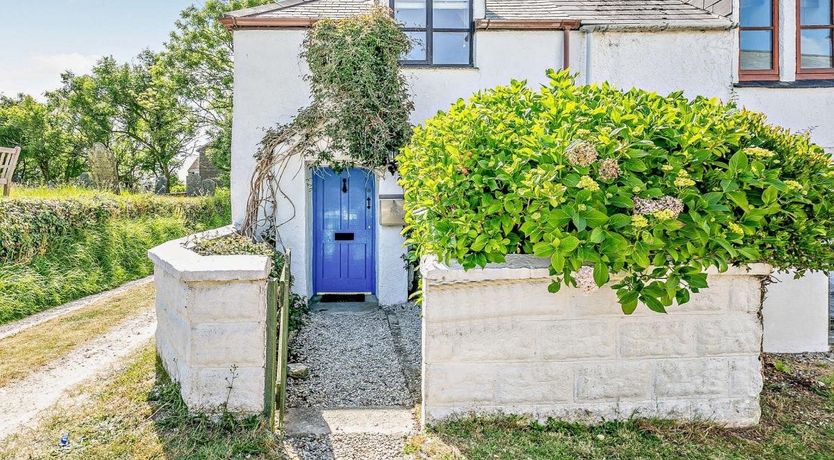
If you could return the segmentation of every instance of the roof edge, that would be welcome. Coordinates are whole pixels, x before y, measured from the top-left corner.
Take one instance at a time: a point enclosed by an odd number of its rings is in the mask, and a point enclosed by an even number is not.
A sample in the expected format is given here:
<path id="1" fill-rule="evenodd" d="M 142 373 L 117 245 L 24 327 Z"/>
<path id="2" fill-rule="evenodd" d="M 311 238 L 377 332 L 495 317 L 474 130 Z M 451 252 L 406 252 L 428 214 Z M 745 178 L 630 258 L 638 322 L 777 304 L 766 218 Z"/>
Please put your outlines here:
<path id="1" fill-rule="evenodd" d="M 252 29 L 275 28 L 300 28 L 309 27 L 319 20 L 318 18 L 302 17 L 237 17 L 224 15 L 219 21 L 229 30 Z"/>
<path id="2" fill-rule="evenodd" d="M 651 32 L 674 31 L 704 31 L 731 30 L 737 28 L 738 24 L 728 19 L 724 18 L 720 19 L 717 18 L 713 20 L 701 20 L 671 21 L 662 23 L 648 24 L 606 24 L 602 23 L 598 24 L 583 24 L 581 28 L 582 32 Z"/>
<path id="3" fill-rule="evenodd" d="M 517 20 L 495 19 L 475 19 L 475 28 L 479 30 L 553 30 L 576 29 L 581 26 L 581 21 L 572 19 L 558 20 Z"/>

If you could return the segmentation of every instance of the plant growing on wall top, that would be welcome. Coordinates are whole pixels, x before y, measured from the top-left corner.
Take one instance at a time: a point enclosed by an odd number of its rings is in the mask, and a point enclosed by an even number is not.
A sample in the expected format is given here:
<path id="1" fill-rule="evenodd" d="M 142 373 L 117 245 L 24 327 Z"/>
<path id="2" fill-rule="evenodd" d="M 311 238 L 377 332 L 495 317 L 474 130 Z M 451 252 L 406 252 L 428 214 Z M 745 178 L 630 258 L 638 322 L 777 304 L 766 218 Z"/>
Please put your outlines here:
<path id="1" fill-rule="evenodd" d="M 385 8 L 376 8 L 368 14 L 342 19 L 323 19 L 315 23 L 305 38 L 301 55 L 308 63 L 311 72 L 306 78 L 310 85 L 312 104 L 301 110 L 290 124 L 276 126 L 268 130 L 260 146 L 243 231 L 251 236 L 279 225 L 272 221 L 277 194 L 281 193 L 278 183 L 290 157 L 302 156 L 316 165 L 327 164 L 338 169 L 355 166 L 377 169 L 395 167 L 394 156 L 408 140 L 411 130 L 408 119 L 413 106 L 408 94 L 405 80 L 399 69 L 399 60 L 410 48 L 410 41 Z"/>
<path id="2" fill-rule="evenodd" d="M 829 196 L 834 187 L 834 168 L 831 157 L 807 138 L 767 124 L 762 116 L 709 98 L 686 99 L 680 92 L 664 96 L 636 89 L 625 92 L 609 86 L 577 86 L 569 73 L 549 71 L 550 83 L 536 92 L 520 82 L 475 94 L 469 101 L 460 101 L 418 127 L 399 158 L 406 203 L 406 231 L 421 254 L 434 254 L 447 262 L 454 258 L 466 268 L 504 261 L 506 254 L 532 254 L 550 259 L 551 291 L 556 293 L 564 283 L 590 290 L 606 284 L 614 272 L 624 277 L 613 285 L 625 313 L 632 313 L 640 302 L 661 313 L 674 303 L 687 303 L 691 293 L 707 287 L 705 268 L 763 262 L 782 268 L 830 270 L 834 264 L 834 207 Z"/>

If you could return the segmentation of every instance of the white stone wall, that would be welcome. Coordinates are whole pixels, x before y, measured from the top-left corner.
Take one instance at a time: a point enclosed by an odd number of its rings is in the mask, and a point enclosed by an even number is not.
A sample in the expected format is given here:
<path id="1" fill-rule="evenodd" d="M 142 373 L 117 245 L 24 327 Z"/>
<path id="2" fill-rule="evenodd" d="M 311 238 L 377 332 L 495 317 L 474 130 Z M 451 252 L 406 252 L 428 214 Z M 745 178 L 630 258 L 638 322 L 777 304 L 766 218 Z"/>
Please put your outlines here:
<path id="1" fill-rule="evenodd" d="M 156 309 L 158 324 L 156 334 L 157 353 L 170 377 L 181 385 L 181 394 L 189 409 L 198 412 L 215 413 L 225 408 L 231 412 L 241 414 L 259 414 L 264 410 L 264 392 L 265 388 L 267 281 L 271 264 L 266 256 L 216 256 L 202 257 L 182 246 L 188 239 L 170 241 L 148 252 L 155 265 Z M 232 228 L 227 228 L 213 234 L 229 233 Z"/>
<path id="2" fill-rule="evenodd" d="M 710 288 L 692 296 L 691 303 L 670 308 L 669 315 L 655 314 L 642 305 L 635 314 L 628 316 L 621 312 L 614 291 L 605 287 L 591 294 L 565 287 L 557 294 L 547 292 L 549 280 L 546 261 L 524 256 L 509 256 L 508 263 L 467 272 L 424 260 L 423 351 L 423 422 L 432 423 L 456 414 L 502 412 L 585 421 L 624 419 L 635 416 L 710 421 L 735 426 L 755 425 L 760 418 L 759 395 L 762 388 L 761 349 L 761 278 L 770 272 L 767 266 L 755 265 L 750 272 L 740 269 L 709 275 Z"/>

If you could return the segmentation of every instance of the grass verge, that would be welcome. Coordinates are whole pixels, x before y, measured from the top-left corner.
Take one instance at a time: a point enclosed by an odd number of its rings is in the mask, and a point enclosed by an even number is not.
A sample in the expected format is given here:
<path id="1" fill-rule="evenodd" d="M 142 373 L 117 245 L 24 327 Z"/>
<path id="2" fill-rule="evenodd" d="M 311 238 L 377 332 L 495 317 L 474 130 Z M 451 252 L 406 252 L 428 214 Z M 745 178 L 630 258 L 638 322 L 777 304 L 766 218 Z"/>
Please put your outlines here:
<path id="1" fill-rule="evenodd" d="M 172 383 L 156 360 L 155 349 L 149 344 L 129 359 L 126 367 L 110 377 L 81 388 L 77 399 L 85 402 L 57 407 L 34 427 L 0 442 L 0 459 L 35 458 L 96 459 L 228 459 L 237 458 L 266 459 L 281 458 L 275 436 L 255 417 L 241 421 L 224 416 L 217 424 L 203 416 L 190 416 L 180 396 L 178 387 Z M 58 447 L 58 441 L 65 432 L 69 434 L 69 446 L 65 448 Z"/>
<path id="2" fill-rule="evenodd" d="M 110 298 L 99 300 L 69 314 L 32 327 L 10 337 L 0 340 L 0 388 L 13 381 L 21 379 L 39 370 L 57 358 L 66 354 L 83 343 L 103 334 L 128 318 L 153 307 L 154 297 L 154 285 L 150 284 L 134 288 Z"/>
<path id="3" fill-rule="evenodd" d="M 435 426 L 429 434 L 413 437 L 406 450 L 423 458 L 448 459 L 663 459 L 671 458 L 690 459 L 728 459 L 769 458 L 792 459 L 834 459 L 834 393 L 831 385 L 834 381 L 834 361 L 829 353 L 829 359 L 782 356 L 777 358 L 788 365 L 790 372 L 775 369 L 773 357 L 767 357 L 765 386 L 762 396 L 762 420 L 759 426 L 745 429 L 727 429 L 705 424 L 681 423 L 641 420 L 606 423 L 592 427 L 576 424 L 552 421 L 542 424 L 523 417 L 464 418 Z"/>

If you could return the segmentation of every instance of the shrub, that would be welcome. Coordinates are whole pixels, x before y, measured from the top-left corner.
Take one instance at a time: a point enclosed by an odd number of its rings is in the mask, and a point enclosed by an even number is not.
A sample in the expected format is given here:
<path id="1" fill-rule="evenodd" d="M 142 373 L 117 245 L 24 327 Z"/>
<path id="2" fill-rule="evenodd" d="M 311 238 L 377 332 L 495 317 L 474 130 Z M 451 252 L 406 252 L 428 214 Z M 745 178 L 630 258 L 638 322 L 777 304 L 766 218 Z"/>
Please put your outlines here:
<path id="1" fill-rule="evenodd" d="M 767 124 L 763 116 L 706 97 L 689 100 L 679 92 L 664 96 L 636 89 L 624 92 L 607 85 L 577 86 L 569 73 L 549 71 L 550 83 L 536 92 L 520 82 L 475 94 L 468 102 L 460 100 L 416 129 L 411 141 L 398 158 L 405 193 L 407 233 L 420 254 L 435 254 L 444 261 L 458 260 L 466 269 L 504 261 L 506 254 L 533 254 L 550 259 L 551 291 L 556 293 L 563 284 L 591 289 L 607 283 L 614 272 L 624 277 L 613 285 L 625 313 L 634 312 L 639 300 L 658 313 L 675 302 L 686 303 L 692 293 L 708 286 L 704 269 L 713 266 L 723 271 L 729 266 L 762 261 L 779 268 L 830 270 L 834 262 L 832 205 L 828 196 L 834 188 L 834 169 L 830 157 L 807 138 Z"/>

